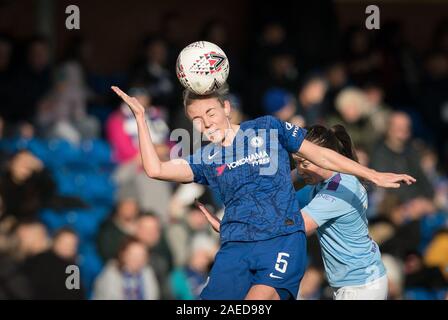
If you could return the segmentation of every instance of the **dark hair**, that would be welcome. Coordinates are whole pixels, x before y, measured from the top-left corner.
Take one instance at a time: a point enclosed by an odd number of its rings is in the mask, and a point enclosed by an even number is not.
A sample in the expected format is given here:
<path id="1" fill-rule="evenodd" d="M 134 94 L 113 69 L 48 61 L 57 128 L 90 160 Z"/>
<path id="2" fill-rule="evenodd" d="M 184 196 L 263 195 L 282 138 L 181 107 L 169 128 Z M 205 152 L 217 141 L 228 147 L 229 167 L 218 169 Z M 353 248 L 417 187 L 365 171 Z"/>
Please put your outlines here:
<path id="1" fill-rule="evenodd" d="M 140 244 L 144 246 L 144 245 L 139 239 L 134 236 L 128 236 L 122 240 L 118 249 L 116 257 L 119 269 L 123 269 L 124 263 L 123 258 L 122 258 L 124 253 L 131 245 L 136 244 Z"/>
<path id="2" fill-rule="evenodd" d="M 187 114 L 186 110 L 187 110 L 188 105 L 192 104 L 193 101 L 198 100 L 203 100 L 212 98 L 216 98 L 218 100 L 222 107 L 224 107 L 224 102 L 229 99 L 229 88 L 227 84 L 223 84 L 221 87 L 216 90 L 215 90 L 209 94 L 204 95 L 200 95 L 193 92 L 187 89 L 184 90 L 183 95 L 183 103 L 185 111 L 185 114 Z"/>
<path id="3" fill-rule="evenodd" d="M 352 141 L 344 126 L 340 125 L 336 125 L 330 128 L 320 125 L 313 125 L 315 126 L 307 127 L 308 131 L 305 137 L 305 139 L 317 145 L 331 149 L 337 152 L 354 161 L 358 162 L 358 159 L 356 155 Z"/>

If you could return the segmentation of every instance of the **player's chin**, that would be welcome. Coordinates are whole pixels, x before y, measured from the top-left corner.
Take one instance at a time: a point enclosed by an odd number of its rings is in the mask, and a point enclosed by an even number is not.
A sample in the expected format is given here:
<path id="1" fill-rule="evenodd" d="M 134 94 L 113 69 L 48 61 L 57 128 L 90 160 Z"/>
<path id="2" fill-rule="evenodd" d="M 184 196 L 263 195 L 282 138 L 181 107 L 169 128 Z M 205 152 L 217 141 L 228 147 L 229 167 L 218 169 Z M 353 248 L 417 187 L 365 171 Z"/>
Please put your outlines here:
<path id="1" fill-rule="evenodd" d="M 313 185 L 317 183 L 313 178 L 309 177 L 304 177 L 303 179 L 305 183 L 305 184 L 309 185 Z"/>
<path id="2" fill-rule="evenodd" d="M 210 142 L 215 143 L 221 143 L 223 139 L 223 136 L 220 131 L 218 131 L 210 135 L 206 135 L 207 138 Z"/>

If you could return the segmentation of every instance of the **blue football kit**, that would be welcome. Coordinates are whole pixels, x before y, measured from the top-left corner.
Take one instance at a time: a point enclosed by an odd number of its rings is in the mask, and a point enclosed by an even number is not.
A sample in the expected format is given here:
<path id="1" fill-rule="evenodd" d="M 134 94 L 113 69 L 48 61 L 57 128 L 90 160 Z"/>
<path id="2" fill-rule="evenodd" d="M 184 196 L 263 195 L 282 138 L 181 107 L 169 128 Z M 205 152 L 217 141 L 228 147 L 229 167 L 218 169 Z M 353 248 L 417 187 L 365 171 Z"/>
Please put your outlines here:
<path id="1" fill-rule="evenodd" d="M 266 116 L 242 123 L 231 145 L 226 146 L 211 144 L 201 148 L 187 159 L 194 175 L 194 182 L 207 185 L 220 197 L 226 209 L 220 226 L 221 247 L 216 257 L 208 283 L 201 295 L 201 299 L 244 299 L 250 287 L 256 284 L 264 284 L 276 288 L 281 298 L 296 298 L 300 281 L 304 273 L 306 261 L 306 240 L 303 221 L 290 176 L 289 153 L 297 152 L 305 138 L 306 130 L 271 116 Z"/>

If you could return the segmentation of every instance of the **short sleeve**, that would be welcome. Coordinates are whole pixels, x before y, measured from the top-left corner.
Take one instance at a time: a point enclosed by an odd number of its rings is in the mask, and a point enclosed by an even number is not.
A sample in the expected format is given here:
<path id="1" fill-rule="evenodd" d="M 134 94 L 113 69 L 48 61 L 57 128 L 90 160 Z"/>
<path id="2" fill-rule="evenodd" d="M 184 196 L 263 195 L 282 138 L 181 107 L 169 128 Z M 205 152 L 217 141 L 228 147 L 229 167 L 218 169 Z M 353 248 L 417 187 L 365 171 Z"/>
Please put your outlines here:
<path id="1" fill-rule="evenodd" d="M 209 184 L 204 171 L 205 166 L 202 157 L 202 148 L 200 148 L 193 154 L 184 159 L 189 163 L 190 167 L 192 170 L 194 177 L 193 181 L 200 184 L 207 185 Z"/>
<path id="2" fill-rule="evenodd" d="M 297 199 L 299 203 L 299 207 L 302 208 L 303 208 L 310 203 L 311 194 L 313 187 L 309 185 L 306 185 L 295 193 Z"/>
<path id="3" fill-rule="evenodd" d="M 298 151 L 304 139 L 307 132 L 306 130 L 298 126 L 292 124 L 288 122 L 284 122 L 272 116 L 268 116 L 270 124 L 270 128 L 278 130 L 278 135 L 280 144 L 290 153 L 294 153 Z"/>
<path id="4" fill-rule="evenodd" d="M 325 189 L 318 192 L 315 197 L 311 200 L 309 204 L 302 209 L 308 215 L 315 221 L 318 226 L 321 226 L 330 220 L 344 215 L 352 211 L 353 209 L 350 203 L 347 199 L 343 198 L 341 193 Z"/>

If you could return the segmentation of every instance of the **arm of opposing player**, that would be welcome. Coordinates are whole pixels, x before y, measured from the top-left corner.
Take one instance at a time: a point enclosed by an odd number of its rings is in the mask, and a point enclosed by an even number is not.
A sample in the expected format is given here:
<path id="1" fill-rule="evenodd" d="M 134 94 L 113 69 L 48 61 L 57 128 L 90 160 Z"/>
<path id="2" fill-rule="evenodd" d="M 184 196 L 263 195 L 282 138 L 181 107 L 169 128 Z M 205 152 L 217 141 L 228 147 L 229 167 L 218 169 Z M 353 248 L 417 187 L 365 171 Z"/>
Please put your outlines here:
<path id="1" fill-rule="evenodd" d="M 399 174 L 379 172 L 364 166 L 330 149 L 321 147 L 306 140 L 304 140 L 301 145 L 298 151 L 299 155 L 320 167 L 329 170 L 354 175 L 369 181 L 380 187 L 391 188 L 400 188 L 400 182 L 404 182 L 408 185 L 415 183 L 416 179 L 406 174 Z"/>

